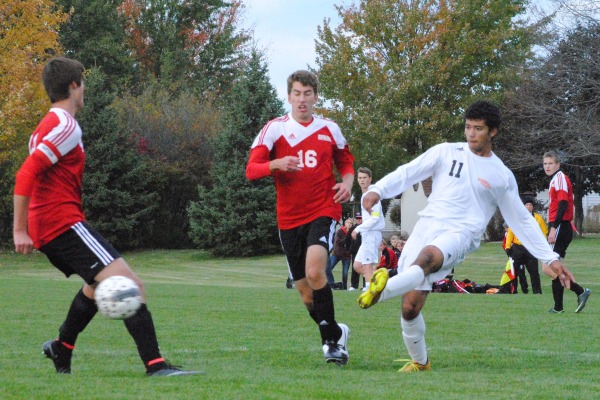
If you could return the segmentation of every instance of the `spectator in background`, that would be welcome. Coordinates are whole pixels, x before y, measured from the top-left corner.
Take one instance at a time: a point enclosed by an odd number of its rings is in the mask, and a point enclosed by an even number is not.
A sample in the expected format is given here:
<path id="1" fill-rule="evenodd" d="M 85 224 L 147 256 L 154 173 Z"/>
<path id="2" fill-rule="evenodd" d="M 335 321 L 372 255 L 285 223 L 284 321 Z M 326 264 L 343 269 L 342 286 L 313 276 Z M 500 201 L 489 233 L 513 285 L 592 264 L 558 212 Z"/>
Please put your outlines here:
<path id="1" fill-rule="evenodd" d="M 530 276 L 532 289 L 533 294 L 542 294 L 538 263 L 538 259 L 533 256 L 522 244 L 509 227 L 506 236 L 506 245 L 505 250 L 508 256 L 512 258 L 515 271 L 523 293 L 528 293 L 528 285 L 525 270 L 526 269 Z M 527 196 L 524 200 L 524 204 L 527 209 L 532 215 L 538 224 L 544 236 L 548 236 L 548 228 L 541 215 L 533 212 L 534 206 L 534 199 Z"/>
<path id="2" fill-rule="evenodd" d="M 334 239 L 334 245 L 332 253 L 329 259 L 329 265 L 328 280 L 331 274 L 331 279 L 330 283 L 334 283 L 333 276 L 333 270 L 340 260 L 342 263 L 342 289 L 347 290 L 348 273 L 352 256 L 351 249 L 351 243 L 347 240 L 350 230 L 353 226 L 353 222 L 352 218 L 348 218 L 344 221 L 344 225 L 341 228 L 337 230 Z"/>
<path id="3" fill-rule="evenodd" d="M 382 239 L 379 247 L 380 257 L 380 261 L 376 269 L 382 268 L 386 268 L 390 277 L 395 275 L 397 272 L 398 259 L 393 249 L 387 246 L 385 239 Z"/>
<path id="4" fill-rule="evenodd" d="M 351 260 L 351 265 L 353 265 L 357 252 L 361 245 L 361 236 L 359 233 L 356 237 L 352 237 L 352 233 L 358 226 L 362 224 L 362 217 L 361 213 L 357 213 L 355 217 L 353 226 L 350 229 L 348 235 L 347 240 L 350 244 Z M 351 284 L 348 291 L 357 290 L 360 282 L 360 274 L 353 269 L 352 267 L 351 272 Z"/>
<path id="5" fill-rule="evenodd" d="M 405 240 L 400 236 L 396 235 L 392 235 L 390 239 L 390 243 L 392 247 L 392 250 L 395 252 L 397 260 L 399 260 L 403 249 L 404 248 Z"/>

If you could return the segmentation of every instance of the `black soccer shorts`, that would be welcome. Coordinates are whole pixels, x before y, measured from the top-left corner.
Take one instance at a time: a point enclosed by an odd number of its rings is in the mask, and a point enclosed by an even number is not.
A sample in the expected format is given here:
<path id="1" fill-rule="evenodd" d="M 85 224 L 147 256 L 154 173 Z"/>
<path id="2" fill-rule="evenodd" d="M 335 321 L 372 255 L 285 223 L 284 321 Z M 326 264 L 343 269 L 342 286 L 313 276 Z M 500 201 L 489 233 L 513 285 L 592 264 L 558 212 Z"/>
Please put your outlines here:
<path id="1" fill-rule="evenodd" d="M 97 274 L 113 261 L 121 256 L 107 240 L 103 238 L 101 234 L 85 222 L 79 222 L 47 244 L 38 249 L 46 255 L 51 263 L 68 277 L 73 274 L 81 276 L 85 282 L 91 285 L 95 283 L 94 279 Z"/>
<path id="2" fill-rule="evenodd" d="M 300 280 L 306 277 L 305 265 L 308 246 L 317 245 L 321 245 L 329 252 L 332 247 L 334 234 L 335 234 L 336 221 L 329 217 L 320 217 L 311 222 L 288 230 L 279 230 L 280 239 L 287 261 L 289 270 L 294 281 Z"/>

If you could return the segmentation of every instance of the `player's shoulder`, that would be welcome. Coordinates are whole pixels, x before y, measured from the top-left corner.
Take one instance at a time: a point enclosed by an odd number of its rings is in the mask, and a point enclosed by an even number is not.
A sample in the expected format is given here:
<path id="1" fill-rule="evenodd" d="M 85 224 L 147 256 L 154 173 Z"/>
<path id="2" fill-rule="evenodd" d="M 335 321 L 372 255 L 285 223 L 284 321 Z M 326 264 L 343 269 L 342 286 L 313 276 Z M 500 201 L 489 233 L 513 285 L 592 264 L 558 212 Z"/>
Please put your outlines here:
<path id="1" fill-rule="evenodd" d="M 60 109 L 53 108 L 48 111 L 45 116 L 41 119 L 36 128 L 35 133 L 39 135 L 39 134 L 44 135 L 52 130 L 61 124 L 61 121 L 64 121 L 65 117 L 63 115 L 60 111 Z"/>
<path id="2" fill-rule="evenodd" d="M 450 151 L 463 152 L 467 149 L 468 149 L 467 143 L 457 142 L 444 142 L 436 144 L 430 148 L 430 150 L 443 151 Z"/>
<path id="3" fill-rule="evenodd" d="M 289 114 L 286 114 L 281 116 L 274 118 L 269 121 L 264 125 L 263 130 L 266 130 L 270 128 L 274 128 L 285 124 L 289 122 L 290 122 L 290 118 Z"/>
<path id="4" fill-rule="evenodd" d="M 328 118 L 326 118 L 322 116 L 314 115 L 313 117 L 315 121 L 330 126 L 334 126 L 339 128 L 338 124 L 334 121 Z"/>
<path id="5" fill-rule="evenodd" d="M 435 154 L 435 155 L 443 157 L 450 154 L 460 153 L 467 154 L 464 150 L 469 148 L 466 147 L 466 143 L 456 143 L 444 142 L 435 145 L 429 148 L 426 153 L 428 153 L 431 155 Z"/>

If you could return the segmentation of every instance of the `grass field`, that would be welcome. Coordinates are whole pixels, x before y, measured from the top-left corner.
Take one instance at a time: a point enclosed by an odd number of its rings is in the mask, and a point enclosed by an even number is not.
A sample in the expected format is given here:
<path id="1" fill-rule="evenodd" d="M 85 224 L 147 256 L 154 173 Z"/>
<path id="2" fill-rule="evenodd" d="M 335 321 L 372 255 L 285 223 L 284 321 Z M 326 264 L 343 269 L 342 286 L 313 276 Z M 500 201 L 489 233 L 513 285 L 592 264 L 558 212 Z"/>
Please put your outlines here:
<path id="1" fill-rule="evenodd" d="M 285 289 L 286 270 L 283 256 L 246 259 L 214 259 L 199 251 L 153 251 L 129 253 L 124 256 L 145 281 L 163 355 L 173 363 L 205 371 L 207 375 L 156 379 L 146 378 L 133 343 L 122 323 L 97 316 L 78 340 L 71 376 L 56 375 L 50 361 L 41 356 L 41 343 L 56 336 L 71 299 L 80 286 L 79 278 L 66 279 L 39 254 L 24 256 L 0 253 L 0 399 L 381 399 L 600 399 L 600 237 L 574 240 L 566 260 L 580 282 L 594 291 L 584 312 L 575 315 L 576 299 L 570 291 L 565 294 L 566 313 L 553 316 L 546 312 L 553 305 L 549 278 L 542 277 L 543 295 L 430 294 L 424 313 L 427 324 L 427 339 L 433 372 L 416 374 L 399 374 L 394 359 L 407 357 L 399 330 L 399 298 L 364 311 L 356 305 L 357 292 L 334 291 L 337 320 L 350 325 L 350 363 L 344 368 L 324 363 L 318 332 L 302 306 L 295 290 Z M 456 270 L 456 278 L 498 284 L 506 258 L 498 243 L 488 243 L 470 257 Z"/>

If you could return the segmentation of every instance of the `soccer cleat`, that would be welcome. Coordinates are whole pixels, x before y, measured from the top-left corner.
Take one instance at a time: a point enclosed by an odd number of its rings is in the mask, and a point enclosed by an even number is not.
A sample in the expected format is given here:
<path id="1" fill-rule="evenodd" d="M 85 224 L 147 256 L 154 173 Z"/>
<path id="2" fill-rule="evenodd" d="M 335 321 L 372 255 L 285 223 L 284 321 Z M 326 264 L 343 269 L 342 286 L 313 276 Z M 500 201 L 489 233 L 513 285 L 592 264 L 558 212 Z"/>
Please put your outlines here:
<path id="1" fill-rule="evenodd" d="M 68 349 L 61 344 L 58 340 L 49 340 L 42 345 L 43 353 L 45 356 L 53 361 L 55 368 L 57 373 L 62 374 L 71 374 L 71 366 L 72 350 Z"/>
<path id="2" fill-rule="evenodd" d="M 586 288 L 582 294 L 578 296 L 578 305 L 575 311 L 577 313 L 578 313 L 583 310 L 589 297 L 591 293 L 591 289 Z"/>
<path id="3" fill-rule="evenodd" d="M 373 275 L 370 281 L 370 284 L 367 290 L 360 295 L 357 301 L 360 307 L 364 309 L 368 308 L 372 306 L 377 303 L 380 297 L 381 293 L 385 288 L 389 277 L 388 272 L 386 268 L 379 268 Z"/>
<path id="4" fill-rule="evenodd" d="M 564 312 L 564 310 L 556 310 L 553 308 L 551 308 L 551 309 L 547 311 L 552 314 L 559 314 Z"/>
<path id="5" fill-rule="evenodd" d="M 146 374 L 148 377 L 155 376 L 177 376 L 192 375 L 205 374 L 201 371 L 189 371 L 183 370 L 179 367 L 168 364 L 165 367 L 154 371 L 147 371 Z"/>
<path id="6" fill-rule="evenodd" d="M 343 324 L 338 324 L 342 331 L 341 337 L 339 338 L 337 342 L 331 341 L 326 342 L 323 346 L 323 350 L 325 358 L 327 363 L 335 363 L 339 366 L 343 366 L 347 364 L 349 360 L 349 354 L 347 350 L 347 342 L 349 334 L 349 329 L 347 325 Z"/>
<path id="7" fill-rule="evenodd" d="M 408 373 L 411 372 L 430 371 L 431 369 L 431 365 L 429 359 L 424 365 L 408 359 L 401 359 L 397 360 L 393 360 L 396 362 L 406 362 L 406 363 L 403 367 L 398 370 L 398 372 Z"/>

